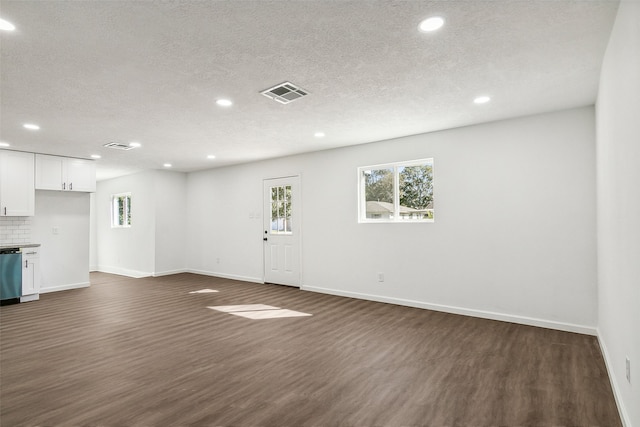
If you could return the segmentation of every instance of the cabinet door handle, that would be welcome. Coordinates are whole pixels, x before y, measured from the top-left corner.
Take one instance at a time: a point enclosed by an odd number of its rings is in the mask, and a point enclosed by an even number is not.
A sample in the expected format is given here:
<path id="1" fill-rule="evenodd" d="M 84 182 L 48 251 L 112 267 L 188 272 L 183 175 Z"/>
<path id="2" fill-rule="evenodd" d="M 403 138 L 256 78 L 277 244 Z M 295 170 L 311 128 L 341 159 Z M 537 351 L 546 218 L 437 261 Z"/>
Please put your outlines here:
<path id="1" fill-rule="evenodd" d="M 25 268 L 28 268 L 28 260 L 25 260 Z"/>
<path id="2" fill-rule="evenodd" d="M 72 183 L 70 183 L 70 189 L 72 192 Z"/>
<path id="3" fill-rule="evenodd" d="M 6 217 L 7 213 L 7 209 L 8 208 L 4 207 L 4 214 Z"/>
<path id="4" fill-rule="evenodd" d="M 66 188 L 66 183 L 63 183 L 63 190 L 67 189 Z"/>

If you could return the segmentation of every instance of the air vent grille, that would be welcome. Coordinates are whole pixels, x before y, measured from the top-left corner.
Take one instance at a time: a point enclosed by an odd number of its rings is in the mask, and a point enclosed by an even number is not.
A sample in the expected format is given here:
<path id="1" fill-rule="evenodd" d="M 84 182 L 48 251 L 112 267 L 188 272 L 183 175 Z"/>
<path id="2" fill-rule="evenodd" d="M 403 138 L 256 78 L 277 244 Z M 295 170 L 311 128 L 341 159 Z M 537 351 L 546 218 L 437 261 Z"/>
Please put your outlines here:
<path id="1" fill-rule="evenodd" d="M 136 147 L 134 147 L 129 145 L 116 142 L 111 142 L 103 145 L 104 147 L 109 148 L 120 150 L 130 150 L 134 148 Z"/>
<path id="2" fill-rule="evenodd" d="M 278 102 L 283 104 L 287 104 L 304 96 L 308 95 L 308 91 L 305 90 L 289 82 L 285 82 L 260 92 L 261 94 Z"/>

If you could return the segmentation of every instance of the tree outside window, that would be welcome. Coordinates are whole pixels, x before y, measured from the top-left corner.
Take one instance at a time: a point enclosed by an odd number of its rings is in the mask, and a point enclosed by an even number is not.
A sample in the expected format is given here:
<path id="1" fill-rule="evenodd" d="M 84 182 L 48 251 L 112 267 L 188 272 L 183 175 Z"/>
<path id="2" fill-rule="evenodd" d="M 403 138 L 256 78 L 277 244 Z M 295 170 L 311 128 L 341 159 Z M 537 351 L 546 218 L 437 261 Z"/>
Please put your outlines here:
<path id="1" fill-rule="evenodd" d="M 129 193 L 112 195 L 111 200 L 111 224 L 112 228 L 131 227 L 131 194 Z"/>
<path id="2" fill-rule="evenodd" d="M 422 159 L 412 161 L 358 168 L 360 185 L 359 192 L 359 222 L 434 222 L 433 159 Z"/>

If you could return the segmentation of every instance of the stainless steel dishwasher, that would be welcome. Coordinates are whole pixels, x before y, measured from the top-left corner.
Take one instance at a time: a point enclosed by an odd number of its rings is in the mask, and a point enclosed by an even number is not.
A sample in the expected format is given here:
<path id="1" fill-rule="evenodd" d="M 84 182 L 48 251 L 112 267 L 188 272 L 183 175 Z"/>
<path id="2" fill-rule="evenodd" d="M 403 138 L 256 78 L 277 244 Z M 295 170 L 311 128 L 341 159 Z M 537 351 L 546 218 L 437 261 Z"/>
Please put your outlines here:
<path id="1" fill-rule="evenodd" d="M 19 248 L 9 248 L 0 250 L 0 300 L 3 305 L 9 303 L 18 302 L 22 292 L 22 255 Z"/>

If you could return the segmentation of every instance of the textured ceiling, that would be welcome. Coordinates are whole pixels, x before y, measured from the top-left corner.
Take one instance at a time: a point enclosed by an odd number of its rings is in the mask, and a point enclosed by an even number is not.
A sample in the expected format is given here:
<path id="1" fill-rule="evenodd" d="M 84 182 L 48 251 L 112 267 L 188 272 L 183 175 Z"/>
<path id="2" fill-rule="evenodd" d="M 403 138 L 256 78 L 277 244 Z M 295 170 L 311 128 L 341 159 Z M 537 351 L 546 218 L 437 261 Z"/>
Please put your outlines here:
<path id="1" fill-rule="evenodd" d="M 519 116 L 594 104 L 601 62 L 618 6 L 617 1 L 454 1 L 98 1 L 1 1 L 0 16 L 16 25 L 16 31 L 0 33 L 1 113 L 0 140 L 10 143 L 12 149 L 78 157 L 101 154 L 98 164 L 99 179 L 146 169 L 161 169 L 164 162 L 173 163 L 173 170 L 190 171 L 379 140 Z M 263 96 L 258 92 L 288 80 L 311 93 L 285 106 Z M 434 14 L 446 18 L 446 26 L 433 34 L 416 31 L 421 20 Z M 143 147 L 124 152 L 105 149 L 101 145 L 110 142 L 139 141 Z M 492 96 L 490 104 L 476 105 L 471 100 L 482 93 Z M 214 104 L 218 98 L 229 98 L 235 103 L 227 109 Z M 42 129 L 35 132 L 21 128 L 24 122 L 38 123 Z M 325 132 L 326 138 L 313 138 L 316 131 Z M 218 156 L 215 160 L 205 159 L 209 153 Z"/>

